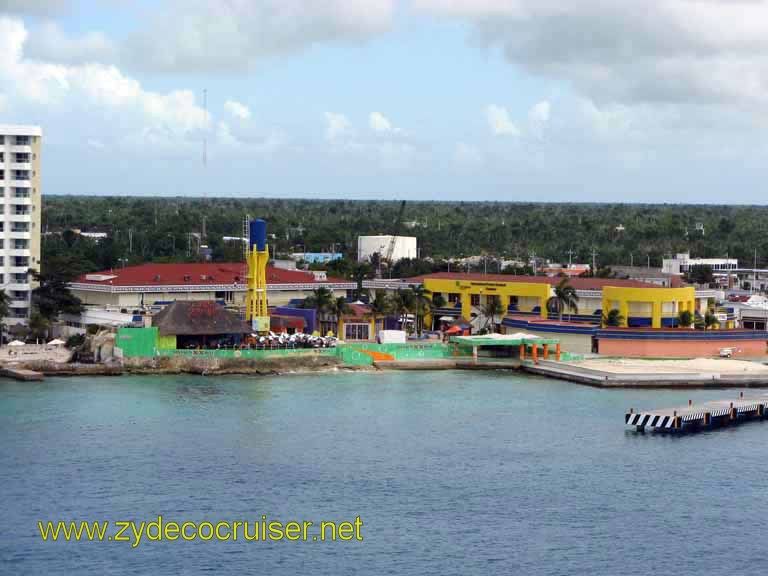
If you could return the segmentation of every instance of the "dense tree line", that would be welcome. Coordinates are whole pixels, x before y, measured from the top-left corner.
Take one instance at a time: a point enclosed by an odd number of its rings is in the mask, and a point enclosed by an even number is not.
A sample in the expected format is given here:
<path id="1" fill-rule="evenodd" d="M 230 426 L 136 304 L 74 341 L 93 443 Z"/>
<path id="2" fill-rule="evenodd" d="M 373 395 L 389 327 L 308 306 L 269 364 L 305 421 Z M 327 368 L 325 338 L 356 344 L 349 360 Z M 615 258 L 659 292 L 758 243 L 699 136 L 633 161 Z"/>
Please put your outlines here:
<path id="1" fill-rule="evenodd" d="M 242 245 L 222 241 L 224 236 L 242 236 L 245 215 L 267 219 L 271 246 L 276 255 L 306 251 L 341 251 L 349 260 L 345 275 L 353 277 L 358 235 L 399 233 L 419 237 L 420 260 L 401 263 L 392 275 L 413 275 L 447 267 L 446 258 L 476 255 L 525 260 L 532 254 L 555 261 L 568 261 L 570 251 L 573 261 L 591 262 L 594 249 L 599 267 L 630 264 L 660 266 L 663 256 L 686 250 L 699 257 L 737 257 L 746 265 L 751 265 L 757 249 L 758 265 L 768 264 L 768 207 L 757 206 L 576 204 L 465 202 L 408 202 L 401 224 L 396 222 L 400 207 L 399 202 L 289 199 L 218 199 L 48 196 L 43 203 L 44 266 L 58 266 L 72 274 L 145 262 L 198 260 L 197 237 L 202 231 L 204 219 L 206 235 L 202 242 L 209 246 L 214 261 L 242 259 Z M 108 237 L 97 242 L 73 233 L 74 228 L 90 232 L 106 232 Z M 438 264 L 424 264 L 427 257 Z"/>

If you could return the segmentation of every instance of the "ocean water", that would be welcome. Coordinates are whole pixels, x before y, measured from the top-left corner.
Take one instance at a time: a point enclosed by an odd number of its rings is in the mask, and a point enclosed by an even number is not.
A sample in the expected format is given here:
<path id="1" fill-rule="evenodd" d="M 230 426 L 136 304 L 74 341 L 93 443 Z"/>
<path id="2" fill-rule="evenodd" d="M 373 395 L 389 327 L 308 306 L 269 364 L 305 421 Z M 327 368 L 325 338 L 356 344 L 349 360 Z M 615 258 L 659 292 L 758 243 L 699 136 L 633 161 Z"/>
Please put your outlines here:
<path id="1" fill-rule="evenodd" d="M 0 574 L 438 574 L 613 575 L 631 572 L 762 574 L 768 525 L 768 423 L 753 423 L 731 429 L 682 437 L 642 435 L 624 429 L 624 410 L 681 405 L 688 401 L 737 396 L 737 391 L 605 391 L 542 378 L 499 372 L 330 373 L 271 378 L 178 376 L 48 379 L 43 383 L 0 382 Z M 360 542 L 143 541 L 135 548 L 126 542 L 42 542 L 37 520 L 155 520 L 160 513 L 166 521 L 296 520 L 363 520 Z"/>

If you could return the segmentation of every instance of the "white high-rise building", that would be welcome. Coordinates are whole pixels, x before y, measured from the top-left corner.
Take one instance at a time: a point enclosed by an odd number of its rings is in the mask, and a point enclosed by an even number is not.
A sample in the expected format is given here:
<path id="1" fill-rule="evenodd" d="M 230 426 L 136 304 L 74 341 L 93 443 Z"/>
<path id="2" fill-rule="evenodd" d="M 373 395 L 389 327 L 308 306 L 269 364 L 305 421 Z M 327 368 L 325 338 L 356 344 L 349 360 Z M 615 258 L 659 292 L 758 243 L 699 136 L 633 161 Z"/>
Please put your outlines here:
<path id="1" fill-rule="evenodd" d="M 26 322 L 29 317 L 31 304 L 31 291 L 35 286 L 29 270 L 40 270 L 41 226 L 41 153 L 42 129 L 36 126 L 0 125 L 0 191 L 3 199 L 0 220 L 0 287 L 8 296 L 10 312 L 4 323 L 11 324 Z"/>

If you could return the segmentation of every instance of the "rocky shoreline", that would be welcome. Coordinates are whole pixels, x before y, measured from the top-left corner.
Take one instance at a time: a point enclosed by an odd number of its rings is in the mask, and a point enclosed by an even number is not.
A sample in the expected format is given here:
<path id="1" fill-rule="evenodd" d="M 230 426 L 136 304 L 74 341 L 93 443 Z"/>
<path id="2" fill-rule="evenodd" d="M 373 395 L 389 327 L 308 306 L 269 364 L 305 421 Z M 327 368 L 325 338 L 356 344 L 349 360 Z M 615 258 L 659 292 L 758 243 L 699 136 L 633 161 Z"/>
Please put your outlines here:
<path id="1" fill-rule="evenodd" d="M 320 356 L 303 356 L 290 358 L 242 359 L 192 358 L 182 357 L 134 358 L 101 364 L 63 363 L 44 361 L 13 362 L 12 367 L 38 372 L 46 376 L 119 376 L 124 374 L 131 375 L 172 375 L 185 374 L 208 375 L 279 375 L 341 371 L 349 371 L 378 370 L 371 366 L 352 366 L 344 364 L 339 358 Z"/>

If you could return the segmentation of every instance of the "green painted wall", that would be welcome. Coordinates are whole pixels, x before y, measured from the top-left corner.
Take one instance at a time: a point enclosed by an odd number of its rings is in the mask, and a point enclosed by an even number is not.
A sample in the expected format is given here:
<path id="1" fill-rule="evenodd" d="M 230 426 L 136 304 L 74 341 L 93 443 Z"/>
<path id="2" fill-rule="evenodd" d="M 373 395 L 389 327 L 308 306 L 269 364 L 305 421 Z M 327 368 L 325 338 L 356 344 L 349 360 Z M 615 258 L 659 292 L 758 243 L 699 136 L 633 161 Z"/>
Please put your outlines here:
<path id="1" fill-rule="evenodd" d="M 361 343 L 356 344 L 348 343 L 337 346 L 338 352 L 345 364 L 356 365 L 371 365 L 375 360 L 374 355 L 367 354 L 363 351 L 392 355 L 397 360 L 433 359 L 452 358 L 454 347 L 440 343 L 421 343 L 391 344 Z"/>
<path id="2" fill-rule="evenodd" d="M 157 344 L 157 349 L 170 350 L 175 350 L 177 346 L 177 339 L 176 335 L 162 336 L 158 335 Z"/>
<path id="3" fill-rule="evenodd" d="M 157 327 L 148 327 L 146 328 L 119 328 L 117 333 L 116 346 L 122 349 L 125 357 L 149 357 L 153 356 L 157 345 L 158 331 Z"/>
<path id="4" fill-rule="evenodd" d="M 376 353 L 391 355 L 397 360 L 437 359 L 454 357 L 454 345 L 447 345 L 440 343 L 417 343 L 395 344 L 357 343 L 340 344 L 337 348 L 317 349 L 251 350 L 176 350 L 176 340 L 175 336 L 159 337 L 156 326 L 148 328 L 119 328 L 117 336 L 117 344 L 123 351 L 125 357 L 183 357 L 236 358 L 251 359 L 299 356 L 339 356 L 345 364 L 356 365 L 371 365 L 375 360 Z M 471 348 L 460 349 L 459 355 L 471 355 Z M 366 350 L 375 354 L 365 354 Z"/>

